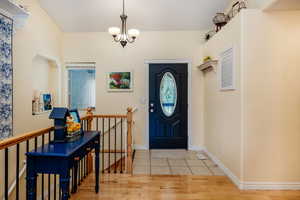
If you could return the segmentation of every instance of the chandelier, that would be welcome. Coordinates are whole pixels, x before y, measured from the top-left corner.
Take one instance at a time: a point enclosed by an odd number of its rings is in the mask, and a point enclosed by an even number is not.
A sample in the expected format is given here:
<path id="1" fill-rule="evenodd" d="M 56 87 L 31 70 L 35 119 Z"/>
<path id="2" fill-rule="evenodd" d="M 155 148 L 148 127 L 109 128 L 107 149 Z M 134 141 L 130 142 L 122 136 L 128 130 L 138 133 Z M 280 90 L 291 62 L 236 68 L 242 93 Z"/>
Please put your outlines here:
<path id="1" fill-rule="evenodd" d="M 127 16 L 125 13 L 125 4 L 124 0 L 123 1 L 123 12 L 120 16 L 122 24 L 121 30 L 119 27 L 110 27 L 108 31 L 113 37 L 115 42 L 119 42 L 122 46 L 124 48 L 127 44 L 128 43 L 133 43 L 139 35 L 140 34 L 139 30 L 135 29 L 131 29 L 127 31 L 127 26 L 126 24 Z"/>

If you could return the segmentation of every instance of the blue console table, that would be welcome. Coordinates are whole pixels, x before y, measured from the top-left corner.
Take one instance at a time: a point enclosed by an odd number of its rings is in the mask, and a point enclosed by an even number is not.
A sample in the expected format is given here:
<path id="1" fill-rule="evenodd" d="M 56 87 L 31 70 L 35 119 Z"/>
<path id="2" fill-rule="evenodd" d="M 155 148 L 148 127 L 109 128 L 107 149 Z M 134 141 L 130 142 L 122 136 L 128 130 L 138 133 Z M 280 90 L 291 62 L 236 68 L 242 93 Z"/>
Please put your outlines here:
<path id="1" fill-rule="evenodd" d="M 61 194 L 62 200 L 67 200 L 69 197 L 70 169 L 74 168 L 76 172 L 78 168 L 78 159 L 81 159 L 89 153 L 93 149 L 95 149 L 95 173 L 96 179 L 95 190 L 97 194 L 99 190 L 99 162 L 100 140 L 100 132 L 88 131 L 84 132 L 83 136 L 77 140 L 73 142 L 66 143 L 56 142 L 52 142 L 36 149 L 36 150 L 26 153 L 27 157 L 27 175 L 26 180 L 27 196 L 27 200 L 36 200 L 37 196 L 36 191 L 37 181 L 37 177 L 39 173 L 52 174 L 60 174 L 60 184 Z M 75 177 L 76 180 L 76 174 Z"/>

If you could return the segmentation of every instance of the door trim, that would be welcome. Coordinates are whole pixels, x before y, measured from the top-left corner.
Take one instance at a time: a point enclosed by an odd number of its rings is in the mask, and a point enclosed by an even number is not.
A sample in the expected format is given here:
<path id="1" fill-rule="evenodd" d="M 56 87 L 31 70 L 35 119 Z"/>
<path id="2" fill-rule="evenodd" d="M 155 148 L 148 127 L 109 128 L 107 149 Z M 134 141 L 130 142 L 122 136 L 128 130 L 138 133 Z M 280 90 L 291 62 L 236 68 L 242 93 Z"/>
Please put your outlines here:
<path id="1" fill-rule="evenodd" d="M 188 117 L 188 128 L 187 132 L 188 136 L 188 150 L 192 149 L 191 138 L 192 140 L 192 119 L 192 91 L 192 64 L 191 60 L 187 59 L 175 59 L 157 60 L 153 59 L 155 60 L 145 60 L 146 74 L 145 80 L 146 82 L 145 98 L 146 100 L 145 106 L 146 120 L 146 131 L 145 129 L 146 140 L 145 138 L 146 143 L 143 149 L 149 149 L 149 136 L 150 138 L 149 131 L 149 115 L 148 111 L 149 105 L 149 65 L 152 64 L 157 64 L 172 63 L 176 64 L 181 63 L 186 63 L 188 66 Z"/>

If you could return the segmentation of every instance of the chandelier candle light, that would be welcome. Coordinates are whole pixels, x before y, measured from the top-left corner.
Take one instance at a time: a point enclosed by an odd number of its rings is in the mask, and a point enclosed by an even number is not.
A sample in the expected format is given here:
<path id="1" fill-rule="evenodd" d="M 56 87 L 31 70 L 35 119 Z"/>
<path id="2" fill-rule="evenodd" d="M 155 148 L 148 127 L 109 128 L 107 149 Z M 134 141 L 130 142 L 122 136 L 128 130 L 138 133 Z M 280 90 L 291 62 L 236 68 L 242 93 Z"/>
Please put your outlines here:
<path id="1" fill-rule="evenodd" d="M 127 28 L 126 24 L 127 16 L 125 13 L 125 4 L 124 0 L 123 1 L 123 12 L 120 16 L 122 23 L 121 31 L 119 27 L 110 27 L 108 31 L 113 37 L 115 42 L 120 42 L 123 48 L 128 44 L 126 43 L 133 43 L 139 35 L 140 34 L 139 30 L 135 29 L 130 29 L 127 33 Z"/>

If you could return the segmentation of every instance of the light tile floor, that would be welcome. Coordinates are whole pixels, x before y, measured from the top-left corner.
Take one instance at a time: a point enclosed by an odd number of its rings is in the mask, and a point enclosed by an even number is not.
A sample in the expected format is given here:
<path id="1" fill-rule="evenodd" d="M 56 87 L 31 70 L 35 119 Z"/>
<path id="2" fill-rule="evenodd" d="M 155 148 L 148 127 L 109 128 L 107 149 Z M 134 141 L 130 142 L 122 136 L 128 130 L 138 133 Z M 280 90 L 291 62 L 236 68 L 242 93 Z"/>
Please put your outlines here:
<path id="1" fill-rule="evenodd" d="M 154 175 L 206 175 L 215 175 L 220 176 L 224 175 L 223 171 L 212 161 L 208 157 L 204 160 L 200 160 L 196 154 L 204 154 L 203 152 L 199 152 L 182 150 L 153 150 L 147 151 L 137 150 L 135 154 L 133 165 L 133 174 Z"/>

